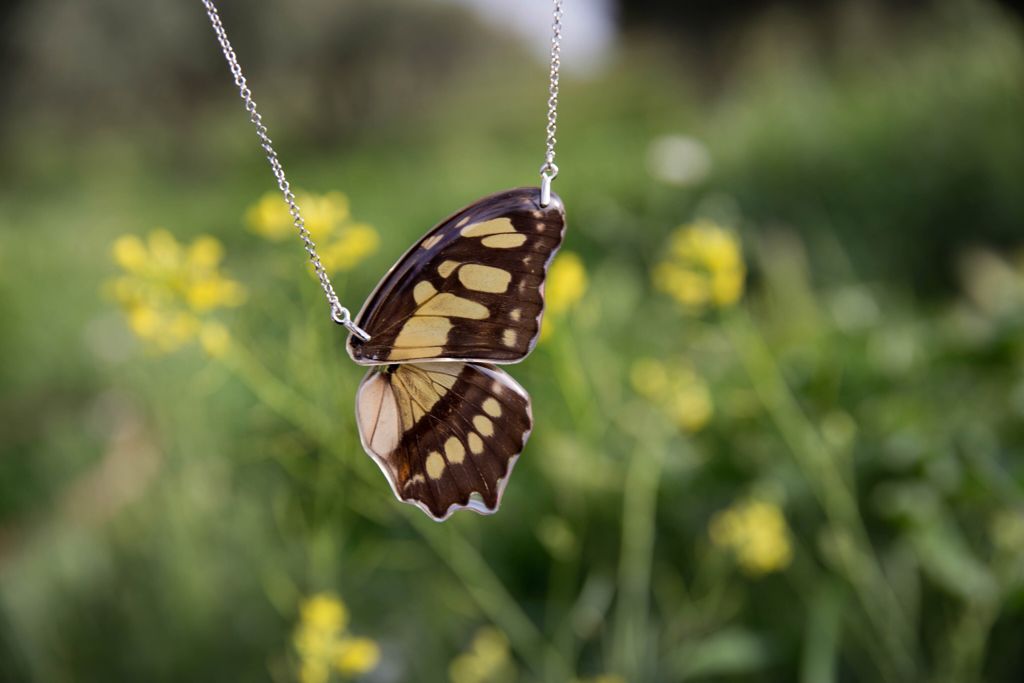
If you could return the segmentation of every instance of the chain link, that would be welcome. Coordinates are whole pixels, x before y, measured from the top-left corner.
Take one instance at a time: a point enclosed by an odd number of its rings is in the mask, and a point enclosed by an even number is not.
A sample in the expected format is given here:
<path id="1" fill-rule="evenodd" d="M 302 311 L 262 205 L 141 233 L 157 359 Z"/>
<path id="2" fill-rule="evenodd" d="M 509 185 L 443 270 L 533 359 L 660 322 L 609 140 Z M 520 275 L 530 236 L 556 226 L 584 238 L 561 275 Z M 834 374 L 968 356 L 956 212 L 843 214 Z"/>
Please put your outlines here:
<path id="1" fill-rule="evenodd" d="M 283 197 L 330 307 L 331 318 L 365 340 L 369 340 L 369 335 L 352 322 L 350 311 L 340 303 L 332 284 L 321 262 L 315 245 L 306 226 L 277 154 L 253 99 L 234 50 L 228 38 L 217 9 L 212 0 L 201 0 L 203 4 L 242 99 Z M 540 169 L 541 181 L 541 207 L 550 204 L 551 183 L 559 173 L 555 158 L 563 11 L 562 0 L 553 0 L 553 15 L 546 137 L 546 150 L 543 164 Z"/>
<path id="2" fill-rule="evenodd" d="M 562 0 L 553 0 L 553 16 L 550 61 L 549 91 L 546 133 L 546 151 L 543 164 L 540 168 L 541 182 L 541 206 L 547 206 L 550 202 L 551 182 L 557 177 L 559 169 L 555 163 L 555 153 L 557 122 L 557 113 L 559 92 L 560 58 L 562 35 L 562 19 L 563 15 Z"/>
<path id="3" fill-rule="evenodd" d="M 350 311 L 340 303 L 329 277 L 319 258 L 316 247 L 306 226 L 277 154 L 253 99 L 234 50 L 228 38 L 217 9 L 212 0 L 202 0 L 218 42 L 227 61 L 245 108 L 254 127 L 288 209 L 329 305 L 331 319 L 365 340 L 369 340 L 369 335 L 352 322 Z"/>

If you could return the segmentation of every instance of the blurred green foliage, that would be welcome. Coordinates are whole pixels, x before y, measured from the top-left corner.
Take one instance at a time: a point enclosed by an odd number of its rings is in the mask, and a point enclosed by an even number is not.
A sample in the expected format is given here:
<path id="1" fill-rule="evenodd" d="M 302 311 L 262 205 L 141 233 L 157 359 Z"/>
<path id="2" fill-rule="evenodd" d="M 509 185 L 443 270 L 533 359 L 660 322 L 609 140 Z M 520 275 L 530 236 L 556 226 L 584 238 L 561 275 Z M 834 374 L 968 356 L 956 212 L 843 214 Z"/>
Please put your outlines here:
<path id="1" fill-rule="evenodd" d="M 118 22 L 150 22 L 107 0 L 102 16 L 53 0 L 18 40 L 53 34 L 12 87 L 19 96 L 6 113 L 0 216 L 0 681 L 293 680 L 302 669 L 294 641 L 305 597 L 326 591 L 342 596 L 352 631 L 379 644 L 382 661 L 364 680 L 682 681 L 1019 680 L 1024 609 L 1024 231 L 1024 51 L 1019 28 L 982 2 L 945 2 L 897 31 L 866 8 L 837 39 L 836 57 L 824 61 L 793 17 L 760 22 L 737 44 L 729 76 L 715 86 L 670 43 L 632 34 L 601 76 L 564 83 L 557 188 L 569 210 L 568 249 L 580 255 L 590 284 L 533 355 L 511 371 L 532 394 L 537 426 L 497 516 L 459 514 L 441 526 L 395 500 L 356 436 L 351 402 L 361 373 L 348 359 L 295 243 L 268 243 L 245 228 L 245 214 L 272 182 L 197 7 L 167 8 L 165 32 L 122 40 Z M 294 184 L 312 192 L 341 191 L 382 237 L 378 251 L 335 283 L 344 301 L 354 307 L 407 245 L 442 216 L 486 193 L 531 182 L 540 160 L 545 68 L 449 8 L 418 3 L 316 4 L 304 16 L 227 4 L 225 18 Z M 233 340 L 232 354 L 213 358 L 196 346 L 157 356 L 132 335 L 103 284 L 119 273 L 109 252 L 116 238 L 159 226 L 186 242 L 209 233 L 225 244 L 224 271 L 247 288 L 248 302 L 221 318 Z M 740 234 L 748 273 L 745 298 L 736 306 L 695 316 L 655 289 L 651 275 L 676 227 L 703 217 Z M 704 424 L 684 423 L 643 385 L 642 359 L 653 359 L 709 394 L 712 410 Z M 652 153 L 660 140 L 681 134 L 706 153 L 710 166 L 680 185 Z M 744 560 L 766 536 L 790 549 L 766 564 Z M 694 162 L 670 144 L 667 164 Z"/>

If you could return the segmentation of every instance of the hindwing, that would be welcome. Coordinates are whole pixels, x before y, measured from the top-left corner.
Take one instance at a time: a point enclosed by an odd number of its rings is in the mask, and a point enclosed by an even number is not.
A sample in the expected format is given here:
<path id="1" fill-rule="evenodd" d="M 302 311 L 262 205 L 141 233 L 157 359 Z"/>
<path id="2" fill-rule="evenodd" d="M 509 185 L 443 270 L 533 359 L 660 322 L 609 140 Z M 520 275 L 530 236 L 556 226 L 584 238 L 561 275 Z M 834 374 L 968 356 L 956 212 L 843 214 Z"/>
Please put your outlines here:
<path id="1" fill-rule="evenodd" d="M 562 201 L 554 194 L 547 207 L 540 207 L 538 188 L 520 188 L 491 195 L 459 211 L 431 230 L 397 262 L 370 296 L 354 322 L 370 336 L 369 342 L 350 335 L 347 348 L 354 361 L 363 364 L 383 364 L 429 360 L 461 360 L 500 363 L 518 362 L 531 351 L 538 337 L 544 305 L 543 292 L 547 267 L 562 242 L 565 224 Z"/>
<path id="2" fill-rule="evenodd" d="M 496 367 L 460 362 L 402 364 L 370 369 L 359 387 L 356 404 L 357 421 L 363 446 L 380 467 L 398 499 L 418 506 L 438 521 L 446 519 L 454 510 L 468 508 L 485 515 L 496 511 L 511 470 L 533 427 L 529 395 L 506 373 Z"/>

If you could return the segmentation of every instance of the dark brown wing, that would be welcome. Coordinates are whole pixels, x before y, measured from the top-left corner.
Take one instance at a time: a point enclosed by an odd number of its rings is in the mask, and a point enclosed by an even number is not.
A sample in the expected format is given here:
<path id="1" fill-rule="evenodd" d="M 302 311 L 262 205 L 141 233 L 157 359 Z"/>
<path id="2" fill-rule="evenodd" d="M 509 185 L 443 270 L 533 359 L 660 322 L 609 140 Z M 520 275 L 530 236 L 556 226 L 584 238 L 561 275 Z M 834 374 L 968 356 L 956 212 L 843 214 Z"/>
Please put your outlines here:
<path id="1" fill-rule="evenodd" d="M 436 520 L 443 521 L 456 510 L 466 508 L 485 515 L 496 511 L 515 461 L 525 445 L 533 423 L 528 395 L 509 375 L 498 368 L 467 363 L 443 362 L 390 366 L 386 369 L 371 369 L 361 383 L 356 400 L 357 421 L 364 448 L 378 464 L 400 500 L 417 505 Z"/>
<path id="2" fill-rule="evenodd" d="M 348 342 L 349 354 L 360 364 L 380 364 L 428 360 L 463 360 L 500 363 L 518 362 L 531 351 L 537 340 L 544 303 L 543 290 L 547 267 L 562 242 L 565 224 L 562 201 L 554 194 L 548 207 L 539 206 L 540 189 L 522 188 L 491 195 L 461 210 L 430 231 L 399 260 L 373 292 L 354 321 L 372 337 L 367 343 L 352 335 Z"/>

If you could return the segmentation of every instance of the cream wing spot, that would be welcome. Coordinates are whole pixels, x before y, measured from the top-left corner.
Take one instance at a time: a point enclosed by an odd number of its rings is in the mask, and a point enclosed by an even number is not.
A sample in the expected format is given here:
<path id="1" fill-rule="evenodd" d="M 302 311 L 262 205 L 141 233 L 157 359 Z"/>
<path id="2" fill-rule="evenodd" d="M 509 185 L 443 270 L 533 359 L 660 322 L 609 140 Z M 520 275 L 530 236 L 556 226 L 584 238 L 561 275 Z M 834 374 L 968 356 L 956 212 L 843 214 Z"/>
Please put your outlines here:
<path id="1" fill-rule="evenodd" d="M 423 249 L 429 249 L 435 246 L 439 242 L 440 242 L 443 236 L 442 234 L 437 234 L 427 238 L 420 244 Z"/>
<path id="2" fill-rule="evenodd" d="M 504 249 L 520 247 L 526 242 L 527 236 L 520 233 L 514 234 L 501 234 L 491 235 L 483 238 L 481 241 L 484 247 Z"/>
<path id="3" fill-rule="evenodd" d="M 514 233 L 515 229 L 508 217 L 501 217 L 463 227 L 460 234 L 465 237 L 482 237 L 495 234 L 504 233 Z"/>
<path id="4" fill-rule="evenodd" d="M 475 432 L 471 431 L 467 438 L 468 445 L 471 452 L 476 455 L 482 454 L 484 449 L 484 445 L 480 436 Z"/>
<path id="5" fill-rule="evenodd" d="M 501 406 L 497 400 L 492 397 L 488 397 L 483 403 L 482 406 L 485 412 L 489 415 L 496 418 L 501 416 L 502 412 Z"/>
<path id="6" fill-rule="evenodd" d="M 418 376 L 411 373 L 408 379 L 401 380 L 401 385 L 415 406 L 423 411 L 429 411 L 441 399 L 441 394 L 433 384 L 428 381 L 422 376 Z"/>
<path id="7" fill-rule="evenodd" d="M 438 273 L 444 278 L 449 277 L 454 270 L 459 266 L 459 263 L 451 260 L 446 260 L 438 266 Z"/>
<path id="8" fill-rule="evenodd" d="M 439 394 L 434 390 L 432 385 L 423 386 L 423 382 L 413 369 L 402 368 L 392 375 L 393 380 L 392 387 L 395 393 L 402 419 L 402 430 L 408 430 L 418 423 L 439 399 Z"/>
<path id="9" fill-rule="evenodd" d="M 406 348 L 402 349 L 396 348 L 389 353 L 388 360 L 393 361 L 398 361 L 427 358 L 434 358 L 442 355 L 443 347 L 439 346 L 431 347 Z"/>
<path id="10" fill-rule="evenodd" d="M 492 421 L 484 415 L 476 415 L 472 421 L 475 428 L 480 434 L 488 437 L 494 435 L 494 426 Z"/>
<path id="11" fill-rule="evenodd" d="M 482 320 L 489 317 L 489 311 L 487 307 L 477 302 L 449 293 L 440 293 L 427 302 L 417 313 L 418 316 L 439 316 L 456 317 Z"/>
<path id="12" fill-rule="evenodd" d="M 457 377 L 453 375 L 439 372 L 431 373 L 430 377 L 432 381 L 443 386 L 447 389 L 452 389 L 456 381 Z"/>
<path id="13" fill-rule="evenodd" d="M 405 392 L 396 391 L 396 401 L 398 406 L 400 417 L 400 424 L 403 430 L 407 430 L 417 423 L 422 413 Z M 396 386 L 392 385 L 393 391 Z"/>
<path id="14" fill-rule="evenodd" d="M 510 319 L 514 322 L 518 322 L 521 317 L 521 309 L 517 308 L 511 311 L 509 315 Z"/>
<path id="15" fill-rule="evenodd" d="M 421 281 L 414 286 L 413 293 L 414 300 L 418 305 L 423 303 L 437 293 L 436 288 L 428 281 Z"/>
<path id="16" fill-rule="evenodd" d="M 465 457 L 465 448 L 459 439 L 455 437 L 451 437 L 445 442 L 444 449 L 444 453 L 449 463 L 458 464 L 463 462 Z"/>
<path id="17" fill-rule="evenodd" d="M 418 423 L 426 414 L 423 408 L 417 403 L 410 400 L 411 411 L 412 415 L 412 421 L 410 424 L 414 425 Z"/>
<path id="18" fill-rule="evenodd" d="M 517 331 L 510 329 L 505 329 L 502 335 L 502 342 L 505 346 L 510 348 L 515 347 L 517 340 Z"/>
<path id="19" fill-rule="evenodd" d="M 394 348 L 413 348 L 443 346 L 447 341 L 452 325 L 451 321 L 446 317 L 426 316 L 414 316 L 405 322 L 393 344 Z"/>
<path id="20" fill-rule="evenodd" d="M 433 451 L 427 457 L 425 461 L 425 469 L 427 474 L 431 479 L 436 480 L 442 476 L 446 467 L 443 459 L 440 453 Z"/>
<path id="21" fill-rule="evenodd" d="M 511 273 L 503 269 L 479 264 L 465 264 L 459 269 L 458 274 L 459 281 L 466 287 L 473 290 L 490 293 L 503 293 L 507 290 L 512 277 Z"/>

